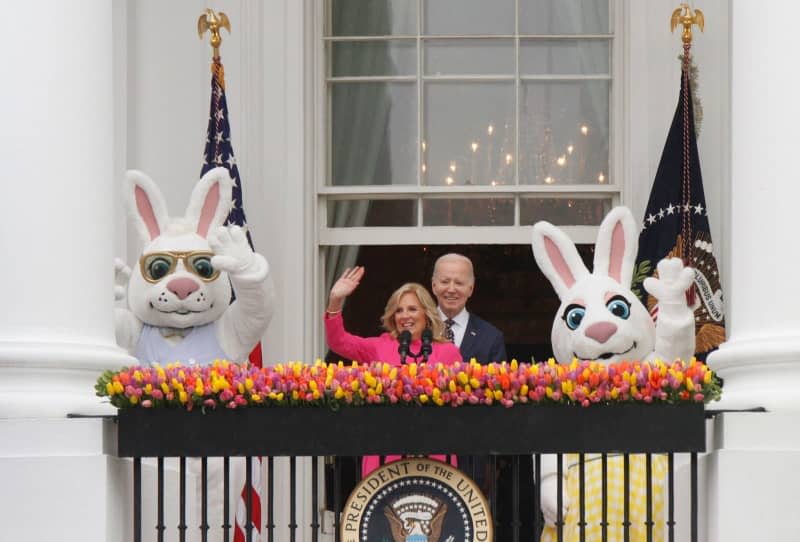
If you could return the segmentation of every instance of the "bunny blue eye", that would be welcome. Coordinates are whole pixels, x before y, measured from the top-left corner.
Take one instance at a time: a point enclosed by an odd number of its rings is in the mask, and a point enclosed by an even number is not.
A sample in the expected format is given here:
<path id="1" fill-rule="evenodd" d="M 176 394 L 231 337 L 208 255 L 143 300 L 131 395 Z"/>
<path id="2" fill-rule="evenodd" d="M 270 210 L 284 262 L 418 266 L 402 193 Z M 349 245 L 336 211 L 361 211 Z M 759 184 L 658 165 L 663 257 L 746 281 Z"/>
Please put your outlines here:
<path id="1" fill-rule="evenodd" d="M 585 307 L 574 304 L 566 306 L 562 317 L 569 329 L 574 330 L 578 328 L 585 315 L 586 311 Z"/>
<path id="2" fill-rule="evenodd" d="M 210 258 L 204 256 L 202 257 L 198 257 L 193 260 L 191 264 L 193 268 L 197 275 L 201 277 L 206 279 L 211 278 L 214 274 L 214 269 L 210 261 Z"/>
<path id="3" fill-rule="evenodd" d="M 147 269 L 149 277 L 153 280 L 159 280 L 168 274 L 172 268 L 171 263 L 164 258 L 158 257 L 148 262 Z"/>
<path id="4" fill-rule="evenodd" d="M 614 315 L 622 319 L 628 319 L 630 315 L 630 303 L 623 297 L 618 295 L 611 298 L 606 305 L 607 309 Z"/>

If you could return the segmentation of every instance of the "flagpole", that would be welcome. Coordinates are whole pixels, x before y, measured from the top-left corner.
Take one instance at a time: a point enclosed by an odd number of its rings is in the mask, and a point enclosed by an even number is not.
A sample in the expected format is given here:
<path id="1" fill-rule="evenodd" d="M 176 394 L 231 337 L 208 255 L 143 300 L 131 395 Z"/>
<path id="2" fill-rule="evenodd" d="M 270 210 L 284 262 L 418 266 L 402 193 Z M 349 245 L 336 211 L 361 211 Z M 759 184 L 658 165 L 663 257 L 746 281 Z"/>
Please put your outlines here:
<path id="1" fill-rule="evenodd" d="M 690 128 L 689 115 L 689 82 L 691 47 L 693 37 L 692 28 L 696 24 L 702 33 L 704 29 L 704 13 L 698 9 L 692 10 L 688 4 L 682 3 L 671 15 L 670 25 L 672 33 L 679 25 L 683 27 L 682 34 L 683 47 L 682 70 L 682 94 L 683 138 L 682 188 L 682 206 L 683 210 L 680 253 L 685 265 L 692 265 L 692 219 L 690 211 L 691 207 L 691 167 L 689 147 L 689 132 Z M 691 306 L 695 305 L 696 297 L 694 283 L 686 293 L 687 303 Z"/>
<path id="2" fill-rule="evenodd" d="M 203 169 L 218 166 L 224 166 L 228 168 L 234 181 L 234 204 L 226 223 L 246 228 L 246 220 L 244 216 L 242 188 L 230 140 L 230 131 L 225 93 L 224 69 L 221 61 L 219 49 L 222 42 L 221 28 L 231 33 L 230 21 L 224 12 L 216 12 L 208 7 L 197 21 L 198 36 L 202 40 L 205 33 L 210 32 L 210 43 L 213 53 L 211 66 L 212 80 L 211 107 L 205 154 L 205 165 Z M 244 483 L 236 503 L 236 511 L 234 515 L 233 542 L 258 542 L 261 534 L 261 495 L 260 497 L 262 461 L 261 457 L 246 457 Z M 250 355 L 250 362 L 261 366 L 261 347 L 259 342 Z M 224 514 L 224 539 L 228 541 L 229 527 L 227 509 Z M 247 231 L 248 242 L 253 249 L 252 239 Z"/>

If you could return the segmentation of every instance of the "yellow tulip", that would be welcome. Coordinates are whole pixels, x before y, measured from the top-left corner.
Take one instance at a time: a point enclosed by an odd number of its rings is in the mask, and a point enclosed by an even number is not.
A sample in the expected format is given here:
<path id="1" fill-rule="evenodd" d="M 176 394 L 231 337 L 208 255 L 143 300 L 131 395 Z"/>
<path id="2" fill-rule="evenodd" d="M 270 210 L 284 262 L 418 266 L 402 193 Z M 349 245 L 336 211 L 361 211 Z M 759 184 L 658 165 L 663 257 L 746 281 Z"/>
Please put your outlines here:
<path id="1" fill-rule="evenodd" d="M 106 385 L 106 391 L 109 396 L 111 396 L 115 394 L 115 390 L 114 385 L 110 382 L 109 381 Z"/>

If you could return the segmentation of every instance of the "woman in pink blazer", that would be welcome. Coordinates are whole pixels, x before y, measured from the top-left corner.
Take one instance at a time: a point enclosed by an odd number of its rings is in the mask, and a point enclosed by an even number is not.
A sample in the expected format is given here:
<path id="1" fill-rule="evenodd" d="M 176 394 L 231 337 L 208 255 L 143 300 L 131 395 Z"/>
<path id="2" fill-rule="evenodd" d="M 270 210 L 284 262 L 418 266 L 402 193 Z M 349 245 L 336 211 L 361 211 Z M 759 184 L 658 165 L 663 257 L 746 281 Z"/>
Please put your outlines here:
<path id="1" fill-rule="evenodd" d="M 344 300 L 357 288 L 365 271 L 363 267 L 357 266 L 351 269 L 347 268 L 331 289 L 325 316 L 326 339 L 330 348 L 336 353 L 364 363 L 380 361 L 396 366 L 405 361 L 422 361 L 426 357 L 428 362 L 450 364 L 463 359 L 457 346 L 447 340 L 444 335 L 444 325 L 440 318 L 432 297 L 424 286 L 416 283 L 406 283 L 395 291 L 388 300 L 381 322 L 385 332 L 377 337 L 360 337 L 349 333 L 345 330 L 341 313 Z M 379 465 L 378 456 L 365 456 L 362 461 L 362 475 L 366 475 Z M 406 360 L 401 360 L 399 337 L 407 331 L 410 335 Z M 424 334 L 431 338 L 430 352 L 425 355 L 423 341 Z M 401 456 L 387 456 L 386 462 L 397 460 Z M 444 461 L 446 456 L 430 456 Z"/>

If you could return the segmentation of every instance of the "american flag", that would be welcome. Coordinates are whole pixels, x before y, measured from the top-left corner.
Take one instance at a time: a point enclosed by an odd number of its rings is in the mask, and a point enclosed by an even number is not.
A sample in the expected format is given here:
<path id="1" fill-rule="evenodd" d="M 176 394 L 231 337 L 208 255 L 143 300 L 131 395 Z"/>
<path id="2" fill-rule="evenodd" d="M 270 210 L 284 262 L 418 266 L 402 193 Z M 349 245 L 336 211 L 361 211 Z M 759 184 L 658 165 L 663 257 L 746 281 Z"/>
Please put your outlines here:
<path id="1" fill-rule="evenodd" d="M 212 66 L 210 112 L 207 130 L 207 138 L 204 153 L 204 161 L 200 177 L 212 168 L 219 167 L 227 168 L 234 183 L 233 190 L 233 206 L 225 224 L 246 227 L 241 180 L 232 147 L 228 111 L 225 93 L 224 69 L 219 57 L 214 57 Z M 259 491 L 261 484 L 260 476 L 262 463 L 260 457 L 253 457 L 252 462 L 252 484 L 248 489 L 246 481 L 237 503 L 234 527 L 234 542 L 256 541 L 260 540 L 261 511 L 261 499 Z M 254 365 L 262 366 L 261 346 L 259 342 L 250 354 L 249 359 Z M 248 491 L 251 497 L 251 532 L 246 533 L 246 503 Z M 253 249 L 252 239 L 248 230 L 246 238 Z"/>

